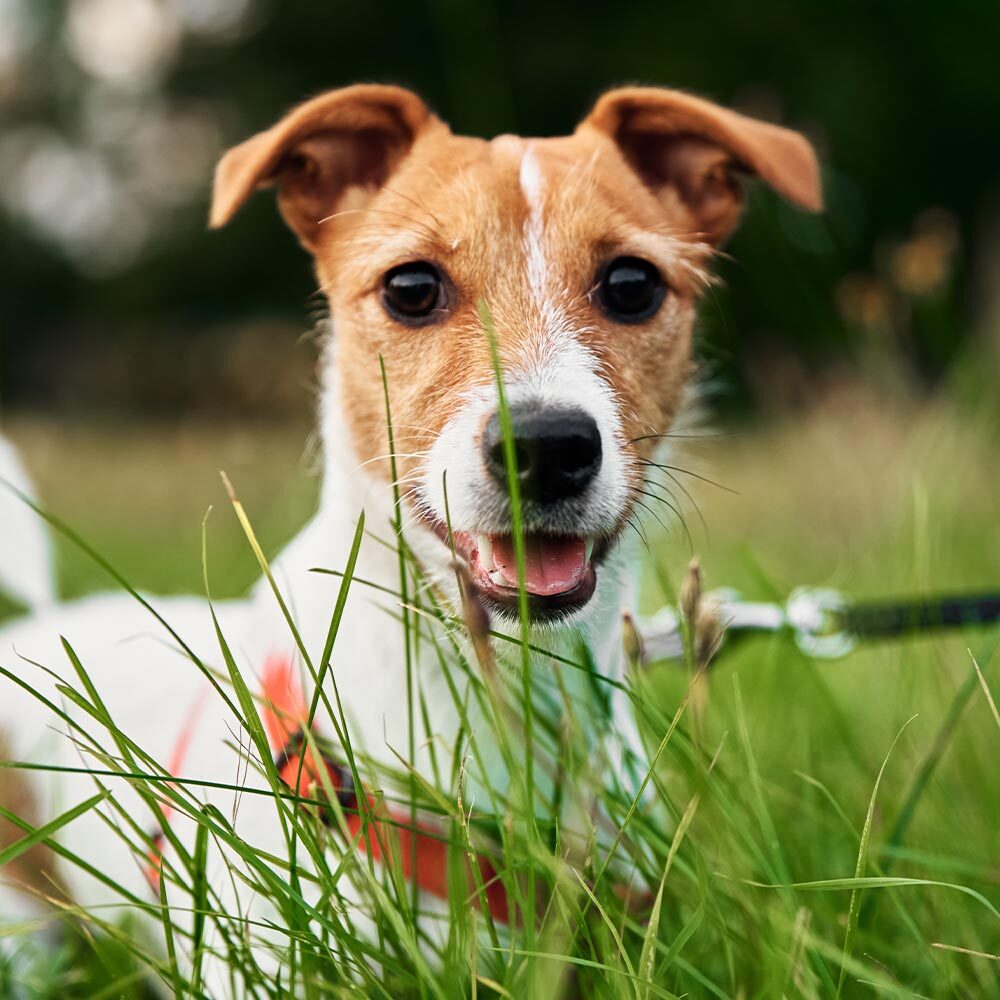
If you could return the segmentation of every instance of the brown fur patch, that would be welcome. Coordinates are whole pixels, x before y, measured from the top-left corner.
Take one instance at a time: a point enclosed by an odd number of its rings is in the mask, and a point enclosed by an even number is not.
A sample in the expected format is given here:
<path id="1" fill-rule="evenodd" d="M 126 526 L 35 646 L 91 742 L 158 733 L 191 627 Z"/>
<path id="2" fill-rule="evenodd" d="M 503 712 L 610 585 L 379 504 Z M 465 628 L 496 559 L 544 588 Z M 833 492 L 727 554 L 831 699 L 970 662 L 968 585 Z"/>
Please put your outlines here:
<path id="1" fill-rule="evenodd" d="M 0 878 L 34 893 L 49 896 L 57 891 L 54 853 L 44 845 L 38 843 L 19 855 L 3 867 Z M 44 822 L 28 780 L 14 768 L 0 769 L 0 806 L 26 822 L 36 826 Z M 0 815 L 0 851 L 22 839 L 27 834 L 21 828 L 4 817 Z M 0 760 L 8 760 L 10 755 L 4 736 L 0 732 Z"/>

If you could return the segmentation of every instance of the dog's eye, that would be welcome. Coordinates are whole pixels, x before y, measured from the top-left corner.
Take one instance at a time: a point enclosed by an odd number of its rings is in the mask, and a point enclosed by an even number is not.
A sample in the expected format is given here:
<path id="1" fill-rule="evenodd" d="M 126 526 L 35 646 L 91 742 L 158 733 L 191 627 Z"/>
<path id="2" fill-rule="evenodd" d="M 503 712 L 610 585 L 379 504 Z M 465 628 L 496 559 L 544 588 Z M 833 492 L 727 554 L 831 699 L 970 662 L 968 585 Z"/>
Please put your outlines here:
<path id="1" fill-rule="evenodd" d="M 383 281 L 382 301 L 388 312 L 399 321 L 412 325 L 426 320 L 443 305 L 444 291 L 441 275 L 433 265 L 425 262 L 415 262 L 397 266 L 387 272 Z"/>
<path id="2" fill-rule="evenodd" d="M 599 284 L 600 299 L 605 310 L 613 319 L 627 323 L 636 323 L 649 318 L 656 313 L 663 301 L 666 291 L 665 283 L 655 266 L 649 262 L 638 257 L 624 256 L 612 260 L 605 268 Z"/>

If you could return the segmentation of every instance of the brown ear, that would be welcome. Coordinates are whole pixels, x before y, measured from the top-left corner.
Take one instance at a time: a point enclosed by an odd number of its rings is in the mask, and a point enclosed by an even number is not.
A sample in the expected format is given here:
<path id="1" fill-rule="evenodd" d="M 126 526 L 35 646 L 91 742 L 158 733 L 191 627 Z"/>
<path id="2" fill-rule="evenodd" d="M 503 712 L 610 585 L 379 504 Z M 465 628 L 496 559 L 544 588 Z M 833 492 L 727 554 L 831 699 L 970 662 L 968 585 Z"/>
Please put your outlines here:
<path id="1" fill-rule="evenodd" d="M 384 184 L 411 148 L 420 133 L 433 126 L 444 128 L 414 93 L 395 86 L 357 85 L 325 93 L 298 106 L 271 128 L 227 151 L 216 168 L 210 219 L 212 228 L 224 226 L 257 188 L 277 183 L 281 213 L 306 248 L 314 251 L 321 221 L 332 214 L 348 187 L 374 190 Z"/>
<path id="2" fill-rule="evenodd" d="M 741 171 L 757 175 L 790 201 L 813 212 L 822 210 L 822 191 L 817 159 L 811 144 L 799 133 L 750 118 L 685 93 L 668 89 L 635 87 L 612 90 L 601 97 L 579 129 L 595 129 L 611 137 L 627 161 L 666 206 L 687 216 L 692 231 L 713 243 L 720 244 L 736 225 L 742 205 L 742 193 L 736 174 Z"/>

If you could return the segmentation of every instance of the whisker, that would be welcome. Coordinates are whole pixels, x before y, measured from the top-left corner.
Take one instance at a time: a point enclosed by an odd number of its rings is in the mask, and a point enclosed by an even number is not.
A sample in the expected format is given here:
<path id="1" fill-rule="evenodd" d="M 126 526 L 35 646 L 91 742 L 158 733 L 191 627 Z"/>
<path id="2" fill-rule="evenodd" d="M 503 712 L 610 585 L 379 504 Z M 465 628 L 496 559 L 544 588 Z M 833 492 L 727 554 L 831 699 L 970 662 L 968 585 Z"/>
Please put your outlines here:
<path id="1" fill-rule="evenodd" d="M 644 435 L 628 440 L 628 445 L 650 440 L 669 439 L 712 440 L 723 438 L 734 437 L 732 433 L 726 432 L 704 433 L 693 433 L 689 434 L 677 432 L 670 432 L 666 433 L 658 433 Z"/>
<path id="2" fill-rule="evenodd" d="M 662 529 L 669 534 L 669 528 L 655 511 L 646 503 L 634 497 L 634 503 L 646 510 L 653 518 L 655 518 Z M 645 494 L 651 496 L 653 494 Z"/>
<path id="3" fill-rule="evenodd" d="M 375 456 L 356 465 L 352 471 L 355 472 L 371 464 L 395 458 L 419 458 L 426 457 L 429 451 L 411 452 L 404 452 L 396 451 L 391 453 L 387 453 Z"/>
<path id="4" fill-rule="evenodd" d="M 706 536 L 710 541 L 710 534 L 707 523 L 701 510 L 700 506 L 692 495 L 678 478 L 668 471 L 666 467 L 661 467 L 664 472 L 670 479 L 682 492 L 696 512 Z M 658 481 L 654 480 L 650 477 L 644 477 L 646 483 L 652 486 L 665 490 L 673 499 L 677 499 L 667 485 Z"/>
<path id="5" fill-rule="evenodd" d="M 677 518 L 683 529 L 690 549 L 693 553 L 694 547 L 693 538 L 682 513 L 680 509 L 664 497 L 642 490 L 637 490 L 638 493 L 659 501 L 669 508 Z M 637 504 L 643 502 L 636 500 Z M 647 505 L 643 504 L 645 506 L 649 509 Z"/>
<path id="6" fill-rule="evenodd" d="M 626 515 L 624 519 L 641 540 L 648 553 L 651 555 L 651 550 L 646 537 L 644 533 L 629 516 Z"/>
<path id="7" fill-rule="evenodd" d="M 422 490 L 422 484 L 417 477 L 398 478 L 395 483 L 390 482 L 383 485 L 382 492 L 391 491 L 403 487 L 407 487 L 407 496 L 415 490 Z"/>
<path id="8" fill-rule="evenodd" d="M 423 485 L 422 477 L 419 473 L 414 473 L 397 479 L 395 484 L 397 487 L 408 486 L 419 488 Z M 392 484 L 389 485 L 391 489 Z"/>
<path id="9" fill-rule="evenodd" d="M 636 461 L 643 465 L 655 467 L 664 471 L 671 470 L 688 475 L 715 487 L 738 496 L 741 495 L 740 491 L 736 490 L 700 474 L 684 468 L 640 458 Z"/>
<path id="10" fill-rule="evenodd" d="M 413 233 L 417 238 L 439 245 L 440 239 L 432 229 L 421 227 L 418 222 L 408 225 L 397 222 L 393 226 L 393 231 Z M 381 233 L 385 233 L 385 226 L 375 222 L 359 223 L 355 226 L 355 230 L 373 229 Z M 331 282 L 319 285 L 319 290 L 331 288 Z M 374 240 L 369 237 L 360 237 L 359 242 Z"/>
<path id="11" fill-rule="evenodd" d="M 394 429 L 401 428 L 406 428 L 422 432 L 432 436 L 436 435 L 439 432 L 433 428 L 428 427 L 424 425 L 412 424 L 414 423 L 396 422 L 394 419 L 393 423 Z"/>
<path id="12" fill-rule="evenodd" d="M 441 224 L 440 219 L 424 204 L 411 196 L 392 187 L 384 183 L 381 190 L 389 192 L 409 202 L 420 210 L 426 212 L 440 228 Z"/>
<path id="13" fill-rule="evenodd" d="M 398 512 L 402 505 L 403 501 L 420 492 L 419 486 L 414 486 L 399 495 L 398 499 L 394 501 L 393 507 L 394 511 Z"/>
<path id="14" fill-rule="evenodd" d="M 439 235 L 423 221 L 390 209 L 367 207 L 362 208 L 348 209 L 333 213 L 319 220 L 317 224 L 322 224 L 350 214 L 357 214 L 378 213 L 393 216 L 398 219 L 403 219 L 432 237 L 435 241 L 439 241 Z"/>

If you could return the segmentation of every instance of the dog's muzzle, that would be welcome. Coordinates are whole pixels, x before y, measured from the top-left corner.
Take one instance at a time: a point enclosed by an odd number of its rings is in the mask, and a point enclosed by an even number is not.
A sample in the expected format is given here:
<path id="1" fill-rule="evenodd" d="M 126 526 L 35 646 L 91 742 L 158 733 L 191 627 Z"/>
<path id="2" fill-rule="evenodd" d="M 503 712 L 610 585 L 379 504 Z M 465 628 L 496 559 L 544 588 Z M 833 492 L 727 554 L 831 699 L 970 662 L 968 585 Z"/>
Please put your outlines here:
<path id="1" fill-rule="evenodd" d="M 543 507 L 581 495 L 599 474 L 602 458 L 602 443 L 599 428 L 593 417 L 581 410 L 573 408 L 537 408 L 524 405 L 510 408 L 511 435 L 520 494 L 525 502 Z M 490 475 L 504 490 L 508 484 L 508 473 L 500 415 L 498 411 L 490 417 L 483 434 L 482 449 L 484 462 Z"/>

